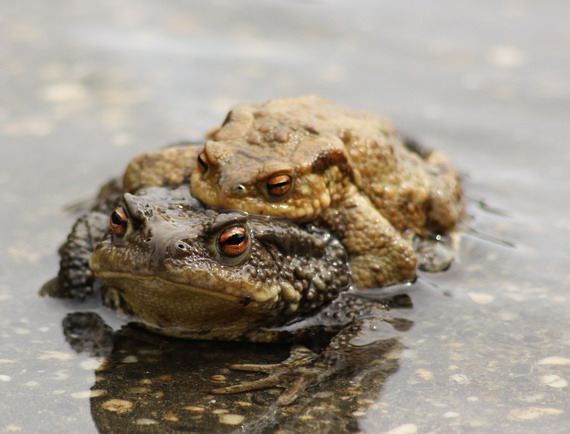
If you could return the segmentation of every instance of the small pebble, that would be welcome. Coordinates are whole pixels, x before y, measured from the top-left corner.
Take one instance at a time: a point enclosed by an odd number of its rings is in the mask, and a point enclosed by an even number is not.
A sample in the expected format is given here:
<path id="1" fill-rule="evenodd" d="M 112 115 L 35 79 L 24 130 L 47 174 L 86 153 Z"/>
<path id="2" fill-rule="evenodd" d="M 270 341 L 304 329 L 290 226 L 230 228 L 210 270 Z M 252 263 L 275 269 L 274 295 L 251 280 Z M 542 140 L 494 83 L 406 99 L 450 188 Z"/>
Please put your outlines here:
<path id="1" fill-rule="evenodd" d="M 542 359 L 537 363 L 540 365 L 551 365 L 566 366 L 570 366 L 570 358 L 558 356 L 550 356 L 552 357 L 547 357 Z"/>
<path id="2" fill-rule="evenodd" d="M 244 416 L 236 414 L 223 414 L 221 415 L 220 416 L 220 423 L 228 425 L 238 425 L 242 423 L 245 418 Z"/>
<path id="3" fill-rule="evenodd" d="M 469 297 L 473 300 L 472 301 L 478 304 L 487 304 L 491 303 L 495 300 L 495 296 L 494 296 L 490 294 L 477 292 L 468 292 Z"/>
<path id="4" fill-rule="evenodd" d="M 468 376 L 464 374 L 455 374 L 450 377 L 451 381 L 455 382 L 456 384 L 463 385 L 468 385 L 470 384 L 470 380 Z"/>
<path id="5" fill-rule="evenodd" d="M 120 414 L 130 412 L 134 406 L 134 402 L 118 399 L 111 399 L 106 401 L 101 404 L 101 408 L 116 413 Z"/>
<path id="6" fill-rule="evenodd" d="M 85 360 L 80 363 L 80 367 L 85 370 L 89 370 L 89 371 L 98 369 L 101 365 L 102 363 L 102 359 L 93 359 L 95 358 L 91 359 Z"/>
<path id="7" fill-rule="evenodd" d="M 564 388 L 568 386 L 568 384 L 567 380 L 557 375 L 553 374 L 551 375 L 546 375 L 541 377 L 540 379 L 541 383 L 554 388 Z"/>
<path id="8" fill-rule="evenodd" d="M 142 425 L 146 426 L 158 424 L 158 421 L 157 421 L 153 419 L 145 418 L 141 418 L 136 420 L 136 424 L 138 425 Z"/>
<path id="9" fill-rule="evenodd" d="M 509 416 L 511 419 L 522 420 L 533 420 L 545 416 L 551 416 L 563 414 L 563 410 L 554 408 L 540 407 L 527 407 L 525 408 L 517 408 L 510 411 Z"/>
<path id="10" fill-rule="evenodd" d="M 346 392 L 353 395 L 358 395 L 362 394 L 362 392 L 358 390 L 351 389 L 347 389 Z"/>
<path id="11" fill-rule="evenodd" d="M 546 396 L 542 393 L 536 393 L 534 394 L 525 396 L 520 398 L 523 402 L 531 403 L 535 403 L 544 401 L 545 397 Z"/>
<path id="12" fill-rule="evenodd" d="M 418 426 L 412 423 L 407 423 L 386 432 L 384 433 L 387 434 L 416 434 L 418 431 Z"/>
<path id="13" fill-rule="evenodd" d="M 375 401 L 374 400 L 366 399 L 360 399 L 356 402 L 361 405 L 370 405 L 375 403 Z"/>
<path id="14" fill-rule="evenodd" d="M 422 368 L 418 369 L 413 373 L 416 375 L 416 376 L 425 381 L 427 381 L 432 380 L 434 376 L 432 372 Z"/>
<path id="15" fill-rule="evenodd" d="M 205 408 L 204 407 L 196 406 L 185 406 L 187 407 L 183 407 L 183 409 L 189 411 L 197 413 L 203 413 L 205 412 Z"/>
<path id="16" fill-rule="evenodd" d="M 89 399 L 91 396 L 91 392 L 90 390 L 88 391 L 84 391 L 72 393 L 71 396 L 76 399 Z"/>
<path id="17" fill-rule="evenodd" d="M 60 370 L 55 372 L 52 377 L 48 377 L 51 379 L 58 381 L 62 381 L 67 380 L 70 376 L 68 372 L 64 370 Z"/>
<path id="18" fill-rule="evenodd" d="M 67 361 L 73 359 L 74 357 L 73 355 L 66 353 L 54 351 L 45 351 L 37 358 L 40 360 L 50 360 Z"/>
<path id="19" fill-rule="evenodd" d="M 129 389 L 128 392 L 131 394 L 145 394 L 150 392 L 152 390 L 148 387 L 141 386 L 139 387 L 134 387 Z"/>
<path id="20" fill-rule="evenodd" d="M 174 413 L 170 412 L 166 412 L 163 417 L 163 421 L 164 420 L 171 422 L 178 422 L 179 420 L 179 419 Z"/>

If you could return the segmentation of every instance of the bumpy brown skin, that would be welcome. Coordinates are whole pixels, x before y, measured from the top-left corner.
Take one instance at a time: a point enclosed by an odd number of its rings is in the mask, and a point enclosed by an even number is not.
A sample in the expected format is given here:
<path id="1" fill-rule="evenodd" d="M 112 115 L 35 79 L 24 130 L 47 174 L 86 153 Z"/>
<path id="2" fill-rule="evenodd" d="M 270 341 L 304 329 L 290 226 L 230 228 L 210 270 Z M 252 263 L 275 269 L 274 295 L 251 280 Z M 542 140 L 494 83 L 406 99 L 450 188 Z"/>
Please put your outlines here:
<path id="1" fill-rule="evenodd" d="M 208 209 L 192 196 L 186 184 L 173 188 L 153 187 L 137 191 L 136 195 L 121 192 L 120 184 L 114 182 L 104 188 L 95 210 L 79 219 L 62 250 L 61 271 L 56 283 L 44 289 L 45 294 L 56 297 L 86 298 L 101 281 L 104 303 L 122 312 L 138 323 L 158 333 L 184 338 L 228 340 L 244 340 L 254 342 L 313 342 L 315 337 L 331 339 L 321 352 L 315 353 L 303 347 L 295 347 L 287 361 L 273 365 L 232 365 L 234 369 L 264 372 L 269 374 L 266 378 L 213 390 L 212 393 L 232 393 L 277 386 L 286 389 L 276 402 L 281 405 L 290 404 L 308 388 L 342 372 L 365 369 L 382 355 L 386 347 L 382 339 L 393 340 L 392 326 L 405 331 L 410 325 L 386 315 L 390 304 L 364 298 L 352 292 L 348 258 L 342 244 L 328 233 L 311 225 L 300 226 L 282 219 Z M 73 340 L 82 348 L 105 351 L 113 341 L 108 327 L 99 334 L 89 326 L 82 335 L 77 329 L 72 332 Z M 230 255 L 223 240 L 237 229 L 248 240 L 236 254 L 230 242 Z M 122 204 L 111 215 L 101 212 L 107 207 L 115 207 L 118 196 L 123 196 Z M 352 338 L 367 340 L 368 345 L 351 345 Z M 390 334 L 376 336 L 378 329 L 387 326 Z M 365 335 L 375 329 L 374 339 L 369 343 Z M 84 342 L 83 336 L 97 338 L 97 342 Z"/>
<path id="2" fill-rule="evenodd" d="M 302 228 L 290 222 L 268 217 L 249 216 L 242 212 L 221 212 L 204 208 L 190 193 L 187 186 L 183 185 L 174 190 L 156 187 L 141 191 L 138 195 L 124 194 L 122 206 L 128 218 L 125 233 L 118 235 L 112 232 L 94 248 L 89 264 L 94 275 L 108 288 L 106 302 L 130 314 L 147 327 L 160 333 L 184 338 L 261 341 L 274 339 L 259 332 L 259 328 L 279 326 L 299 317 L 308 316 L 349 288 L 351 281 L 346 253 L 341 244 L 327 233 L 314 227 Z M 243 230 L 247 238 L 244 251 L 238 255 L 227 255 L 219 242 L 226 232 L 236 228 Z"/>
<path id="3" fill-rule="evenodd" d="M 201 155 L 203 164 L 193 174 L 191 180 L 194 194 L 208 205 L 288 218 L 299 221 L 313 221 L 330 229 L 340 238 L 351 255 L 354 280 L 362 288 L 409 280 L 415 277 L 416 259 L 411 243 L 413 236 L 427 237 L 435 233 L 444 233 L 454 229 L 461 215 L 463 208 L 461 189 L 456 172 L 443 154 L 435 152 L 422 154 L 410 149 L 398 136 L 392 125 L 387 119 L 359 111 L 348 110 L 315 96 L 276 100 L 267 103 L 240 106 L 231 111 L 222 126 L 212 131 Z M 283 197 L 272 197 L 267 187 L 267 179 L 284 174 L 293 177 L 293 185 Z"/>

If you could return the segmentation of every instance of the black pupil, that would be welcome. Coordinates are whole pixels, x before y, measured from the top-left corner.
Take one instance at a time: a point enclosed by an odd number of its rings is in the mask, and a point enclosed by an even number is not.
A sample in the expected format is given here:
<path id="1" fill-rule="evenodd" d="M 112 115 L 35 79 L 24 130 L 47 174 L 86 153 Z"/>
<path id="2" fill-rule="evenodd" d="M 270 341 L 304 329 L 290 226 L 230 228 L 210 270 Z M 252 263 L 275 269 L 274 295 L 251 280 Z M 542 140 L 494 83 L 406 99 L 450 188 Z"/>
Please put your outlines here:
<path id="1" fill-rule="evenodd" d="M 205 170 L 207 170 L 208 166 L 207 165 L 204 161 L 200 155 L 198 157 L 198 162 L 202 167 Z"/>
<path id="2" fill-rule="evenodd" d="M 273 183 L 269 184 L 269 188 L 272 189 L 276 189 L 287 185 L 290 184 L 290 180 L 286 180 L 278 183 Z"/>
<path id="3" fill-rule="evenodd" d="M 225 240 L 225 244 L 234 245 L 238 245 L 244 241 L 246 237 L 247 236 L 243 233 L 235 233 L 229 237 Z"/>
<path id="4" fill-rule="evenodd" d="M 125 221 L 117 211 L 113 211 L 111 218 L 112 222 L 116 225 L 122 225 L 126 222 Z"/>

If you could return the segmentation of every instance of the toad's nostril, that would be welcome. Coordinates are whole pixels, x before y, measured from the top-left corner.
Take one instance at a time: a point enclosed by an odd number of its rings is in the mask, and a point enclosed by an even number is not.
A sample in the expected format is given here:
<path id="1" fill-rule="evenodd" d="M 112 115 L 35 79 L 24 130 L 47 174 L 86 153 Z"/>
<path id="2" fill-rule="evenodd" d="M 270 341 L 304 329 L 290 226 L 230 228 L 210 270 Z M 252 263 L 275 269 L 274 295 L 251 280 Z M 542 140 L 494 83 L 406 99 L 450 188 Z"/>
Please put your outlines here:
<path id="1" fill-rule="evenodd" d="M 242 184 L 237 184 L 231 188 L 231 193 L 232 195 L 240 197 L 245 195 L 247 191 L 246 186 Z"/>
<path id="2" fill-rule="evenodd" d="M 185 259 L 191 254 L 191 250 L 189 244 L 182 240 L 176 239 L 171 240 L 170 246 L 168 247 L 166 256 L 175 259 Z"/>

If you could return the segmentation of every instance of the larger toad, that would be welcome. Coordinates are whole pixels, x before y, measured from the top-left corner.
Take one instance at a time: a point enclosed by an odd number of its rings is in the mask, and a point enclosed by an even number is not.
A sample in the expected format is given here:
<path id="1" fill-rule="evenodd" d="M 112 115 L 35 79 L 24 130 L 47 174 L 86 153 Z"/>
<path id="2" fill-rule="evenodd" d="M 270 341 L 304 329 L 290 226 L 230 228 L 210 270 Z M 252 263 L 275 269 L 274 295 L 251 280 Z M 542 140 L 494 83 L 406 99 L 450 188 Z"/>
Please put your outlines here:
<path id="1" fill-rule="evenodd" d="M 269 374 L 268 378 L 215 390 L 214 393 L 231 393 L 275 386 L 286 388 L 277 402 L 288 405 L 305 390 L 344 369 L 357 370 L 381 356 L 384 345 L 351 345 L 351 339 L 358 336 L 363 328 L 369 331 L 392 321 L 388 316 L 386 304 L 364 299 L 353 293 L 346 251 L 340 243 L 327 232 L 311 225 L 301 226 L 289 221 L 237 212 L 208 209 L 191 196 L 187 184 L 174 188 L 151 187 L 132 194 L 105 188 L 109 196 L 106 201 L 100 201 L 96 209 L 79 219 L 62 250 L 62 267 L 58 281 L 43 290 L 51 296 L 83 298 L 101 285 L 104 304 L 122 312 L 134 321 L 157 333 L 184 338 L 263 342 L 286 341 L 305 342 L 326 337 L 330 341 L 322 351 L 315 353 L 303 347 L 295 347 L 290 358 L 278 365 L 233 365 L 237 369 L 261 371 Z M 120 197 L 121 201 L 112 211 L 104 208 Z"/>
<path id="2" fill-rule="evenodd" d="M 457 224 L 463 209 L 460 185 L 455 171 L 446 157 L 441 153 L 423 151 L 402 141 L 388 120 L 364 112 L 348 110 L 315 96 L 276 100 L 267 103 L 238 106 L 229 113 L 224 123 L 209 134 L 209 138 L 198 158 L 198 169 L 192 175 L 192 188 L 196 197 L 211 206 L 243 210 L 253 213 L 283 217 L 303 222 L 311 221 L 330 229 L 339 237 L 350 253 L 355 281 L 361 287 L 380 286 L 415 278 L 416 258 L 411 241 L 414 236 L 425 238 L 451 231 Z"/>
<path id="3" fill-rule="evenodd" d="M 133 194 L 125 193 L 122 202 L 110 215 L 110 230 L 101 242 L 96 245 L 89 260 L 89 266 L 93 273 L 107 288 L 106 299 L 116 307 L 124 310 L 151 329 L 164 334 L 193 339 L 264 340 L 258 337 L 259 328 L 283 325 L 292 319 L 308 315 L 336 298 L 337 294 L 348 289 L 351 282 L 346 252 L 339 242 L 328 233 L 313 226 L 303 227 L 279 219 L 207 209 L 191 196 L 186 185 L 173 190 L 155 187 Z"/>

